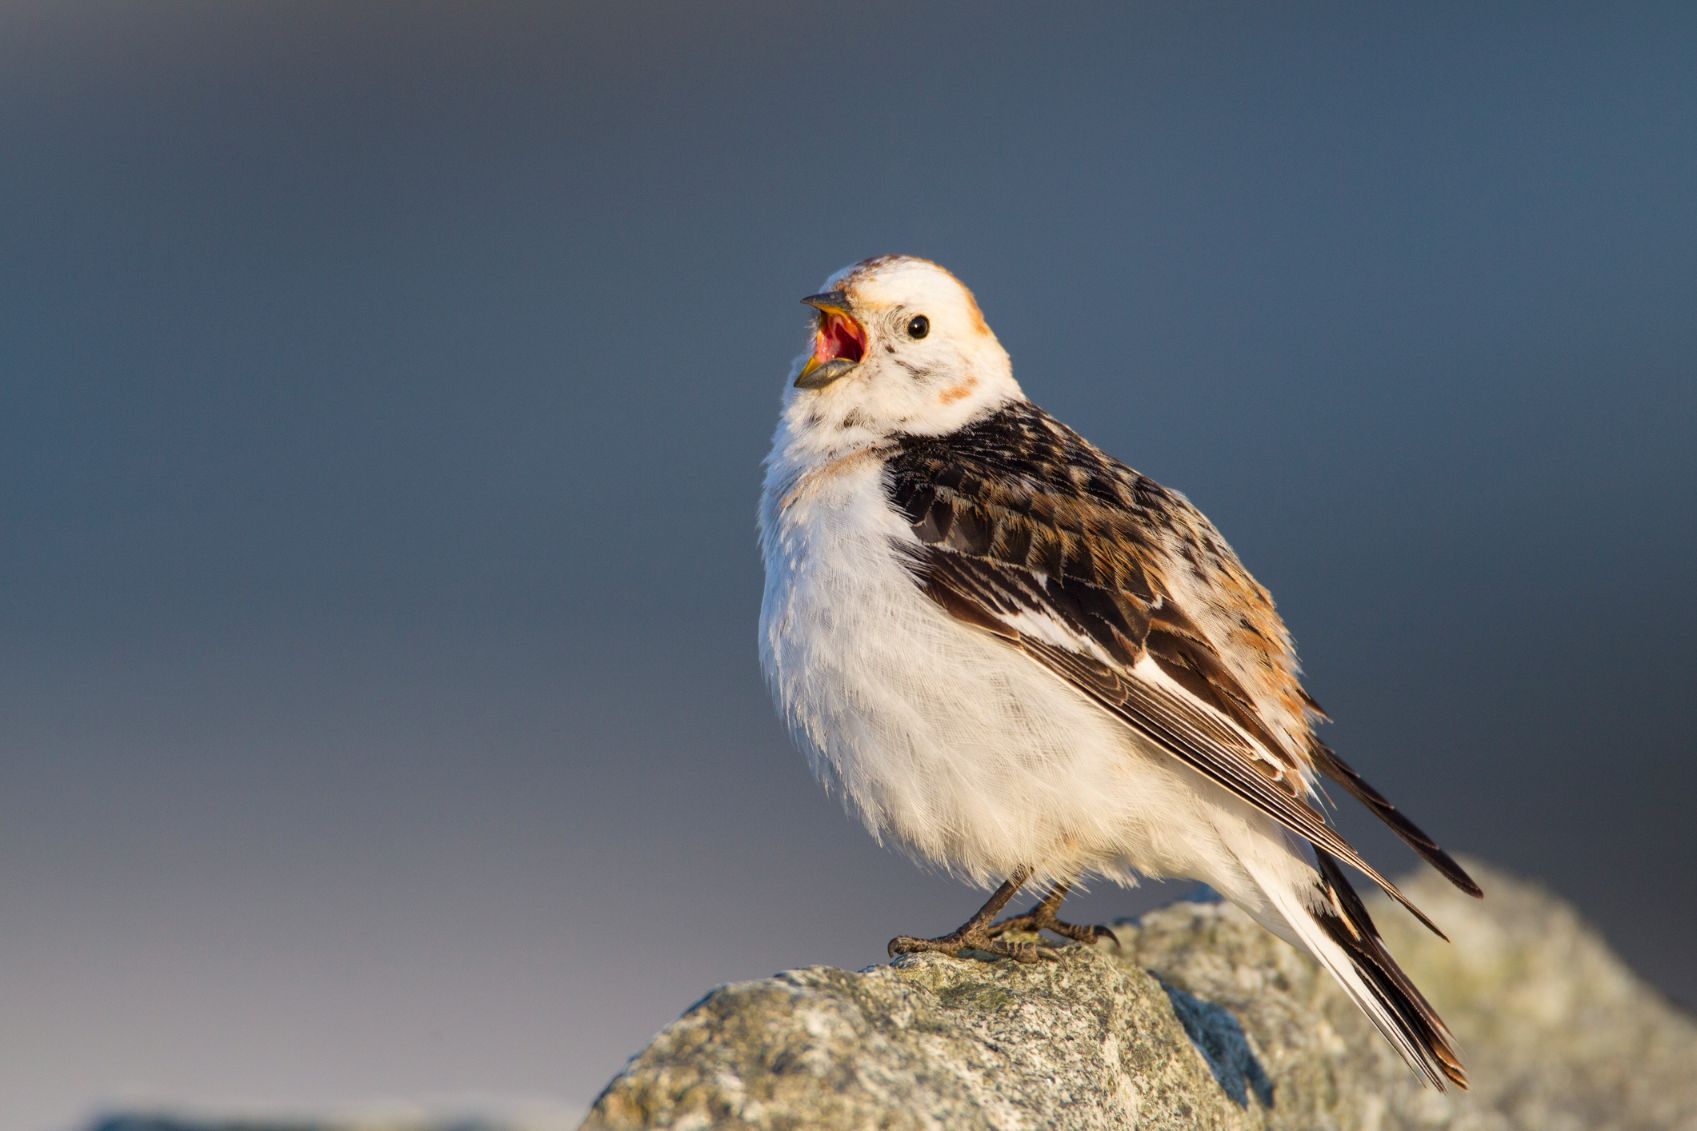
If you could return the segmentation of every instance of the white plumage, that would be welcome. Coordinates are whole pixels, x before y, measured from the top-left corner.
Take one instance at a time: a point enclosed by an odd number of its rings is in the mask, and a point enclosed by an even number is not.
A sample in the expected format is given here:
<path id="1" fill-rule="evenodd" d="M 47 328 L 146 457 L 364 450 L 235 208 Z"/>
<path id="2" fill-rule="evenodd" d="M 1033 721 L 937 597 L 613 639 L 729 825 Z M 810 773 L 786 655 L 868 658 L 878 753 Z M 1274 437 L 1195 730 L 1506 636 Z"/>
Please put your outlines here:
<path id="1" fill-rule="evenodd" d="M 1130 885 L 1139 876 L 1210 876 L 1231 860 L 1213 827 L 1215 813 L 1242 826 L 1244 817 L 1228 796 L 1207 797 L 1169 755 L 1143 753 L 1123 725 L 1032 661 L 987 635 L 961 626 L 919 591 L 893 547 L 916 539 L 885 497 L 880 465 L 863 459 L 801 494 L 787 508 L 772 493 L 763 511 L 767 576 L 762 622 L 762 656 L 777 699 L 816 775 L 861 818 L 873 835 L 980 887 L 992 887 L 1024 863 L 1034 868 L 1034 881 L 1071 880 L 1087 870 Z M 1070 634 L 1035 610 L 1019 622 L 1026 630 L 1066 644 Z"/>

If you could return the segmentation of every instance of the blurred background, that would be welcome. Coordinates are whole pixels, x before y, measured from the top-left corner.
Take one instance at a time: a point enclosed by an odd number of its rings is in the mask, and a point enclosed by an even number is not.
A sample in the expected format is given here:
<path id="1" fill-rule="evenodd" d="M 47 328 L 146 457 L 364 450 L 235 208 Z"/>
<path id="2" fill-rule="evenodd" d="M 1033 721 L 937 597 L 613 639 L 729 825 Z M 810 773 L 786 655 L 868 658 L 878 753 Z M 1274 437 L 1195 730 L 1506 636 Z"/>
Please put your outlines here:
<path id="1" fill-rule="evenodd" d="M 769 707 L 756 662 L 755 495 L 782 382 L 810 321 L 797 299 L 846 262 L 893 250 L 936 257 L 973 286 L 1032 397 L 1134 466 L 1192 495 L 1281 601 L 1340 749 L 1447 846 L 1538 878 L 1569 899 L 1674 1000 L 1697 1004 L 1692 641 L 1697 635 L 1697 9 L 1689 5 L 1185 5 L 1019 6 L 802 3 L 499 5 L 4 3 L 0 5 L 0 1103 L 7 1127 L 65 1129 L 114 1104 L 542 1103 L 581 1111 L 628 1054 L 714 984 L 808 963 L 872 964 L 892 933 L 948 930 L 981 898 L 878 847 L 817 789 Z M 1074 916 L 1108 919 L 1193 890 L 1092 891 Z M 1392 870 L 1413 860 L 1363 816 L 1344 827 Z"/>

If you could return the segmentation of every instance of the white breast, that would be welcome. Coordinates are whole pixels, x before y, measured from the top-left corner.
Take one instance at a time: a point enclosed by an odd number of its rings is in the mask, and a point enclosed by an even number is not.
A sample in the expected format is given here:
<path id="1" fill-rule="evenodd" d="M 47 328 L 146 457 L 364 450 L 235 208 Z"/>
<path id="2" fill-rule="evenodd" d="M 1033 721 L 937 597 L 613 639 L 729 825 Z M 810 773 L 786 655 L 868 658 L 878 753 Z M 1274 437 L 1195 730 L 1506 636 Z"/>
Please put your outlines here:
<path id="1" fill-rule="evenodd" d="M 762 501 L 761 523 L 766 575 L 761 624 L 762 661 L 776 702 L 819 778 L 880 838 L 887 836 L 912 855 L 980 885 L 997 883 L 1020 864 L 1034 866 L 1041 881 L 1093 870 L 1123 883 L 1135 875 L 1188 874 L 1196 846 L 1171 844 L 1171 818 L 1197 805 L 1194 781 L 1181 781 L 1168 759 L 1140 756 L 1127 730 L 1043 668 L 987 634 L 954 621 L 919 590 L 894 547 L 915 542 L 910 528 L 884 497 L 881 460 L 862 455 L 793 478 L 775 468 Z"/>

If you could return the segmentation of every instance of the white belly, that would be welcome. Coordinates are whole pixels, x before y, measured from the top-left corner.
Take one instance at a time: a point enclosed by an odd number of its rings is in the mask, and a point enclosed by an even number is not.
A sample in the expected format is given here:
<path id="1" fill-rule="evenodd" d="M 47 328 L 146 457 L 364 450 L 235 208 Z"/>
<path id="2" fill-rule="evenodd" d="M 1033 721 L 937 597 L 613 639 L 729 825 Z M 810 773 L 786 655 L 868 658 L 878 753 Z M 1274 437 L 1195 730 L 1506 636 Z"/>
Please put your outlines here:
<path id="1" fill-rule="evenodd" d="M 1127 730 L 1039 665 L 987 634 L 957 623 L 922 594 L 890 546 L 913 539 L 909 528 L 884 500 L 878 464 L 869 461 L 789 492 L 787 506 L 773 497 L 762 502 L 766 578 L 761 627 L 762 658 L 775 698 L 817 776 L 880 838 L 888 837 L 913 856 L 982 885 L 1000 882 L 1018 865 L 1034 867 L 1039 881 L 1095 872 L 1124 883 L 1136 875 L 1194 875 L 1200 844 L 1173 835 L 1200 806 L 1196 782 L 1167 758 L 1143 755 Z"/>

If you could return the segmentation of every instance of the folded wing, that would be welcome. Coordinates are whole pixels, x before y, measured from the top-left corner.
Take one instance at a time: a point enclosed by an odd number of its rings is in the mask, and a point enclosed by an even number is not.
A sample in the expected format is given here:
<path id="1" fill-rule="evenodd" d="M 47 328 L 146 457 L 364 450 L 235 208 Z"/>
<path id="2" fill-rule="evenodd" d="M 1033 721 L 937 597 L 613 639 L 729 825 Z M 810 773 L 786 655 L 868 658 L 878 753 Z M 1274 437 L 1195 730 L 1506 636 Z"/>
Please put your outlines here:
<path id="1" fill-rule="evenodd" d="M 952 617 L 997 636 L 1082 692 L 1137 733 L 1318 848 L 1357 868 L 1436 931 L 1436 927 L 1336 832 L 1313 805 L 1312 776 L 1317 768 L 1338 779 L 1441 871 L 1468 891 L 1477 888 L 1459 867 L 1325 747 L 1311 741 L 1298 751 L 1287 748 L 1209 636 L 1178 604 L 1164 574 L 1172 554 L 1153 534 L 1174 529 L 1150 508 L 1190 506 L 1045 420 L 1003 423 L 1001 435 L 964 434 L 914 442 L 893 455 L 888 464 L 889 497 L 910 523 L 917 542 L 905 545 L 916 584 Z M 1075 443 L 1076 449 L 1048 462 L 1019 457 L 1042 429 Z M 1295 701 L 1311 702 L 1296 686 Z"/>

